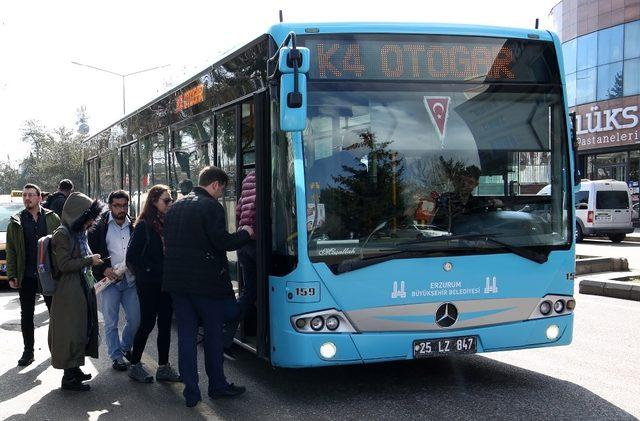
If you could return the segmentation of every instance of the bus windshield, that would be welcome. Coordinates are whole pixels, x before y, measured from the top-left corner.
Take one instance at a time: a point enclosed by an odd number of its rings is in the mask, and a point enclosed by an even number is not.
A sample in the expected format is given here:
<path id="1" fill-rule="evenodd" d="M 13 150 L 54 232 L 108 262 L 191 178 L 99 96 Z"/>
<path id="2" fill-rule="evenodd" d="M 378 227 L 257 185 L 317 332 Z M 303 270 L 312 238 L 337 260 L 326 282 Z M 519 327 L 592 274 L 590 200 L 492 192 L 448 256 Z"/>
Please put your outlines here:
<path id="1" fill-rule="evenodd" d="M 410 243 L 411 256 L 423 254 L 464 254 L 493 251 L 505 245 L 549 250 L 569 243 L 566 135 L 562 94 L 553 87 L 500 86 L 489 84 L 367 84 L 365 89 L 358 83 L 343 81 L 336 90 L 336 84 L 310 84 L 308 103 L 309 124 L 303 134 L 305 166 L 308 244 L 311 261 L 327 263 L 332 269 L 345 260 L 374 258 L 405 250 Z M 481 241 L 475 234 L 492 236 L 500 241 Z M 551 194 L 536 195 L 546 185 L 551 185 Z M 439 236 L 444 241 L 421 241 Z"/>
<path id="2" fill-rule="evenodd" d="M 485 85 L 465 86 L 461 89 L 434 90 L 432 86 L 413 87 L 409 90 L 389 89 L 370 91 L 348 90 L 332 91 L 314 90 L 309 93 L 309 109 L 310 121 L 304 134 L 307 216 L 310 256 L 317 261 L 337 262 L 343 258 L 389 252 L 402 243 L 427 237 L 461 234 L 489 234 L 498 236 L 510 244 L 524 246 L 546 246 L 565 245 L 568 240 L 566 182 L 567 165 L 562 139 L 564 121 L 562 96 L 557 93 L 501 88 Z M 447 242 L 446 248 L 477 247 L 477 242 Z M 551 195 L 535 195 L 547 184 L 551 185 Z M 420 248 L 443 248 L 443 243 L 431 242 Z M 497 247 L 494 243 L 482 247 Z"/>

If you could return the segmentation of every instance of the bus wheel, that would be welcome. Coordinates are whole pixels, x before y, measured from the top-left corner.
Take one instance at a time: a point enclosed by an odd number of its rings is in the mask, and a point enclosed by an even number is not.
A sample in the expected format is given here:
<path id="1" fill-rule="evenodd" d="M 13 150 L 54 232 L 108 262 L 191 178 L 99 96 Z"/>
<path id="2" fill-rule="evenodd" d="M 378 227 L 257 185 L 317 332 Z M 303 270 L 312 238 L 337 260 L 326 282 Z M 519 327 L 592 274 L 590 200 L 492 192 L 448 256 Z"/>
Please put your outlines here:
<path id="1" fill-rule="evenodd" d="M 626 235 L 623 233 L 621 234 L 612 234 L 608 236 L 611 242 L 615 243 L 619 243 L 623 241 L 625 239 Z"/>
<path id="2" fill-rule="evenodd" d="M 576 224 L 575 237 L 576 243 L 579 243 L 583 241 L 583 233 L 582 229 L 579 224 Z"/>

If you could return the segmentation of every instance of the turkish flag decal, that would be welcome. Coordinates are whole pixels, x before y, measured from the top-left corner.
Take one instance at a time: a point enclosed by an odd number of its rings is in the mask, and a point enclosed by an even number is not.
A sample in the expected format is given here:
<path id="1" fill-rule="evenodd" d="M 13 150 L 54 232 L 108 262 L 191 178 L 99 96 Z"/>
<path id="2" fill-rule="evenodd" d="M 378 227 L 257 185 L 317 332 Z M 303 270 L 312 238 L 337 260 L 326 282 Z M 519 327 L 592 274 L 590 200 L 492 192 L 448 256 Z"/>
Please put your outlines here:
<path id="1" fill-rule="evenodd" d="M 446 129 L 446 125 L 448 117 L 448 110 L 450 101 L 450 97 L 446 97 L 424 96 L 424 104 L 440 138 L 440 139 L 444 147 L 444 140 Z"/>

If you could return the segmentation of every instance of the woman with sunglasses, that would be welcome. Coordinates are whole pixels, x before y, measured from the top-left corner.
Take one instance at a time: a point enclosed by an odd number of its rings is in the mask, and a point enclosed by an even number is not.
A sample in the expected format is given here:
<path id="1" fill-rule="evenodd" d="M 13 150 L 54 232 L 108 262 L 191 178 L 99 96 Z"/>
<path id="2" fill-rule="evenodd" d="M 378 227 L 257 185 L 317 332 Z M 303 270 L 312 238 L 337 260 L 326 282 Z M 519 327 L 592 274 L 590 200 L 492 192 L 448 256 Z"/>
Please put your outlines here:
<path id="1" fill-rule="evenodd" d="M 141 213 L 137 219 L 127 252 L 127 264 L 135 271 L 141 316 L 141 323 L 134 340 L 130 361 L 132 365 L 129 374 L 132 379 L 145 383 L 153 383 L 153 377 L 147 371 L 140 361 L 149 335 L 155 326 L 157 318 L 158 328 L 157 342 L 159 366 L 156 373 L 156 381 L 180 381 L 180 377 L 171 366 L 168 361 L 171 335 L 171 324 L 173 312 L 171 296 L 167 293 L 161 291 L 164 255 L 164 241 L 163 234 L 164 216 L 171 206 L 173 201 L 169 187 L 165 185 L 155 185 L 149 191 Z"/>

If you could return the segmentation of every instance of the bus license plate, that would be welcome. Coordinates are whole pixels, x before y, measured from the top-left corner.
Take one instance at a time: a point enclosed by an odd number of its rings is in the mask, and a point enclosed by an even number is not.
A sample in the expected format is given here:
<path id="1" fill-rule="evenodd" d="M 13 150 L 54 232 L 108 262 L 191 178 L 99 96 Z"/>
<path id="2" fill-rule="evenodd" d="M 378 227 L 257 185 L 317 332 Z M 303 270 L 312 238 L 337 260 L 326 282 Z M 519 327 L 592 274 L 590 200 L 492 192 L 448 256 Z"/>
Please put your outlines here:
<path id="1" fill-rule="evenodd" d="M 423 358 L 450 355 L 451 354 L 471 354 L 477 352 L 477 337 L 473 336 L 468 336 L 464 337 L 459 337 L 438 339 L 426 340 L 413 340 L 413 354 L 414 358 Z"/>

